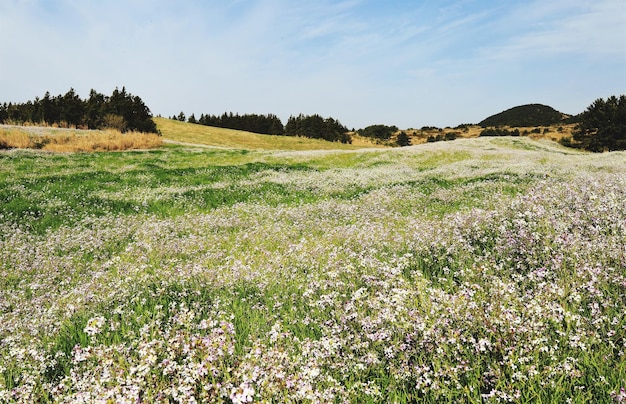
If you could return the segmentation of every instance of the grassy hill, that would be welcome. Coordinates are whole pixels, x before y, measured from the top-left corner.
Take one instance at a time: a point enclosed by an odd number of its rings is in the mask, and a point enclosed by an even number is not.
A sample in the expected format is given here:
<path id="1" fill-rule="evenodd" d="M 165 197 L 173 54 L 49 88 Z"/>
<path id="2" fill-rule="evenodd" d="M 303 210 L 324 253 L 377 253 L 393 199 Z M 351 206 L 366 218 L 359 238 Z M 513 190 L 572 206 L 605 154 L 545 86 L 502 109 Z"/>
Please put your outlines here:
<path id="1" fill-rule="evenodd" d="M 491 116 L 480 122 L 479 125 L 483 127 L 503 126 L 518 127 L 526 127 L 547 126 L 557 124 L 562 122 L 569 117 L 569 116 L 552 108 L 552 107 L 540 104 L 529 104 L 512 108 Z"/>
<path id="2" fill-rule="evenodd" d="M 238 149 L 283 150 L 329 150 L 333 149 L 346 150 L 352 150 L 365 147 L 381 147 L 364 140 L 355 138 L 352 145 L 307 138 L 258 134 L 249 132 L 194 124 L 163 118 L 154 118 L 158 129 L 162 134 L 165 140 L 176 142 Z"/>

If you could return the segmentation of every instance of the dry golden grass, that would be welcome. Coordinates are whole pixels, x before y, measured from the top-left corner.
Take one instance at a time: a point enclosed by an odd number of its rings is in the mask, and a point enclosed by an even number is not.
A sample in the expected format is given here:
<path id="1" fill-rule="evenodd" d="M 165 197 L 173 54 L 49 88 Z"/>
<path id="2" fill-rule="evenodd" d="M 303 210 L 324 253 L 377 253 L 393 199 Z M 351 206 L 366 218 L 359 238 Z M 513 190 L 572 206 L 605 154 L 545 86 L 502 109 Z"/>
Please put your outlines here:
<path id="1" fill-rule="evenodd" d="M 32 146 L 32 142 L 28 134 L 24 131 L 18 129 L 10 128 L 0 128 L 0 149 L 11 148 L 28 148 Z"/>
<path id="2" fill-rule="evenodd" d="M 44 150 L 60 152 L 93 151 L 116 151 L 136 149 L 153 149 L 161 146 L 163 142 L 159 135 L 136 132 L 121 133 L 113 130 L 108 130 L 104 131 L 98 131 L 91 133 L 78 135 L 52 136 L 48 137 L 49 141 L 43 148 Z"/>
<path id="3" fill-rule="evenodd" d="M 164 143 L 159 135 L 136 132 L 123 133 L 113 130 L 64 130 L 34 127 L 0 127 L 0 148 L 27 148 L 58 152 L 85 152 L 108 151 L 118 151 L 134 149 L 151 149 L 159 147 Z"/>
<path id="4" fill-rule="evenodd" d="M 352 145 L 360 148 L 385 147 L 390 147 L 381 142 L 377 143 L 374 139 L 366 137 L 361 136 L 356 132 L 349 132 L 352 139 Z"/>

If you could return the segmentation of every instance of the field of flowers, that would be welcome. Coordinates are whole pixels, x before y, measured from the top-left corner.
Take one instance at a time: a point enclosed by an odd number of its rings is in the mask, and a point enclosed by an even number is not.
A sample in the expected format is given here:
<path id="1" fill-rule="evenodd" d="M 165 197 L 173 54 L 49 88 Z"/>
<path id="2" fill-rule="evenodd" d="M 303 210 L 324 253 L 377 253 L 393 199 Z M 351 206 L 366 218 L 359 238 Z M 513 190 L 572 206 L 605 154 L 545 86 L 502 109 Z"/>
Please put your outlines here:
<path id="1" fill-rule="evenodd" d="M 626 153 L 586 154 L 523 138 L 479 138 L 384 150 L 287 152 L 198 149 L 170 146 L 154 151 L 89 154 L 55 154 L 33 151 L 0 152 L 0 402 L 225 402 L 411 403 L 416 402 L 626 402 Z"/>

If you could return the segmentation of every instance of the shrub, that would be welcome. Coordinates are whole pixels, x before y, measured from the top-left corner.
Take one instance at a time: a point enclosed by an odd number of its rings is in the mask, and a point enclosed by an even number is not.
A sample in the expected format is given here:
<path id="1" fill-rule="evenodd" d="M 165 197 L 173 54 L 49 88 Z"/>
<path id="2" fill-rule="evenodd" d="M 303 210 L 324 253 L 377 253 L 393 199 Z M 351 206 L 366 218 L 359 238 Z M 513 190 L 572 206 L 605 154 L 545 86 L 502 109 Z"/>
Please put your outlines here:
<path id="1" fill-rule="evenodd" d="M 389 140 L 392 136 L 398 129 L 396 126 L 390 126 L 384 125 L 378 124 L 380 125 L 372 125 L 358 131 L 360 136 L 372 138 L 382 140 Z"/>
<path id="2" fill-rule="evenodd" d="M 396 142 L 398 146 L 402 147 L 409 146 L 411 145 L 411 141 L 410 137 L 406 134 L 407 133 L 403 131 L 398 134 Z"/>
<path id="3" fill-rule="evenodd" d="M 121 132 L 125 131 L 127 127 L 127 124 L 123 117 L 123 116 L 112 114 L 106 114 L 103 120 L 104 122 L 103 127 L 105 128 L 117 130 Z"/>

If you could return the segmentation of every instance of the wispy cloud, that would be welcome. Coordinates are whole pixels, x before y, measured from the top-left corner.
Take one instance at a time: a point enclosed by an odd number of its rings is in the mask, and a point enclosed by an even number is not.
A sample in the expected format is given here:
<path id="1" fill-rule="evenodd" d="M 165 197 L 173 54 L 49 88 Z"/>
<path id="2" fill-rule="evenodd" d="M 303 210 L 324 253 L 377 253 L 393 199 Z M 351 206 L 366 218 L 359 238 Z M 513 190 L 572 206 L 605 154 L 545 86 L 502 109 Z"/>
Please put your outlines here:
<path id="1" fill-rule="evenodd" d="M 626 25 L 623 20 L 626 13 L 626 3 L 620 0 L 605 0 L 601 1 L 559 1 L 549 2 L 539 1 L 528 4 L 528 7 L 516 7 L 501 21 L 501 25 L 507 25 L 512 28 L 501 42 L 485 48 L 485 52 L 489 52 L 491 58 L 502 59 L 517 59 L 531 57 L 558 57 L 569 56 L 596 57 L 603 54 L 623 58 L 626 53 Z"/>
<path id="2" fill-rule="evenodd" d="M 476 121 L 520 101 L 560 102 L 572 113 L 606 92 L 626 92 L 623 71 L 626 67 L 624 0 L 561 0 L 547 1 L 445 0 L 434 2 L 363 0 L 322 0 L 314 2 L 295 2 L 287 0 L 256 0 L 179 2 L 138 0 L 82 1 L 6 0 L 0 3 L 0 85 L 3 101 L 27 100 L 48 90 L 58 93 L 73 87 L 85 96 L 91 87 L 107 93 L 122 84 L 143 98 L 155 113 L 172 114 L 181 111 L 219 113 L 224 111 L 276 113 L 284 119 L 299 112 L 333 115 L 350 126 L 383 123 L 411 126 Z M 588 76 L 591 71 L 599 73 L 592 81 Z"/>

